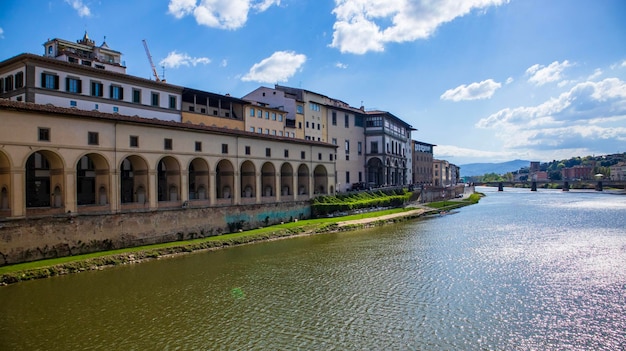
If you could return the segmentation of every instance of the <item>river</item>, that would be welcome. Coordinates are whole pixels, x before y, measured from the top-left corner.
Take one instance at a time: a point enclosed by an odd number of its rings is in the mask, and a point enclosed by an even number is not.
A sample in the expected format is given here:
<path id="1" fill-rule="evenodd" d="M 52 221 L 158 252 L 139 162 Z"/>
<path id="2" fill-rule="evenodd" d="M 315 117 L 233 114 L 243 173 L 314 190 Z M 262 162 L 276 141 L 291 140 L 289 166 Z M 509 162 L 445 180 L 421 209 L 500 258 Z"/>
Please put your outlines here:
<path id="1" fill-rule="evenodd" d="M 479 203 L 441 216 L 353 232 L 308 236 L 199 253 L 0 287 L 0 350 L 518 350 L 626 350 L 626 196 L 587 191 L 525 190 L 478 188 L 488 195 Z"/>

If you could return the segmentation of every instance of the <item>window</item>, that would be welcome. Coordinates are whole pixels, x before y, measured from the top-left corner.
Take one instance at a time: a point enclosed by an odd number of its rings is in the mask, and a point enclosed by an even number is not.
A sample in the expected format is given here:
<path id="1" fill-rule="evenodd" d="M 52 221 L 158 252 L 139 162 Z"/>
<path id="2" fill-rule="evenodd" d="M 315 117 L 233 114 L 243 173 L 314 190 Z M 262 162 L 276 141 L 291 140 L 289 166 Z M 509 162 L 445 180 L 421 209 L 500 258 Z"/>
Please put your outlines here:
<path id="1" fill-rule="evenodd" d="M 177 107 L 177 97 L 175 96 L 170 95 L 169 98 L 169 108 L 172 109 L 176 109 Z"/>
<path id="2" fill-rule="evenodd" d="M 151 105 L 154 106 L 159 106 L 159 93 L 157 92 L 152 92 L 151 95 Z"/>
<path id="3" fill-rule="evenodd" d="M 361 182 L 362 182 L 362 173 L 360 170 L 358 173 L 358 181 Z"/>
<path id="4" fill-rule="evenodd" d="M 1 78 L 0 76 L 0 93 L 3 93 L 4 91 L 4 78 Z"/>
<path id="5" fill-rule="evenodd" d="M 257 111 L 257 116 L 258 118 L 262 118 L 262 111 L 263 110 L 259 109 Z"/>
<path id="6" fill-rule="evenodd" d="M 306 158 L 305 151 L 301 151 L 301 159 L 305 159 Z"/>
<path id="7" fill-rule="evenodd" d="M 278 116 L 278 121 L 282 122 L 283 120 L 283 116 L 284 115 L 280 114 Z"/>
<path id="8" fill-rule="evenodd" d="M 130 141 L 129 143 L 130 147 L 139 147 L 138 136 L 130 136 Z"/>
<path id="9" fill-rule="evenodd" d="M 271 157 L 271 148 L 266 148 L 265 151 L 266 157 Z"/>
<path id="10" fill-rule="evenodd" d="M 306 128 L 309 128 L 309 123 L 307 120 L 306 124 Z"/>
<path id="11" fill-rule="evenodd" d="M 113 113 L 118 113 L 119 111 L 119 107 L 115 106 L 113 108 Z"/>
<path id="12" fill-rule="evenodd" d="M 332 143 L 333 145 L 337 145 L 337 139 L 336 138 L 332 138 Z"/>
<path id="13" fill-rule="evenodd" d="M 15 76 L 15 89 L 18 89 L 23 87 L 24 85 L 24 73 L 20 71 L 21 72 L 16 73 Z"/>
<path id="14" fill-rule="evenodd" d="M 245 153 L 246 155 L 250 155 L 251 151 L 251 150 L 250 146 L 245 146 Z"/>
<path id="15" fill-rule="evenodd" d="M 57 75 L 46 73 L 42 73 L 41 78 L 42 76 L 42 88 L 49 89 L 53 89 L 58 90 L 59 88 L 59 78 Z"/>
<path id="16" fill-rule="evenodd" d="M 228 154 L 228 144 L 222 144 L 222 154 Z"/>
<path id="17" fill-rule="evenodd" d="M 372 117 L 368 117 L 366 121 L 366 127 L 382 127 L 383 123 L 383 120 L 381 116 L 376 116 Z"/>
<path id="18" fill-rule="evenodd" d="M 363 154 L 362 153 L 362 142 L 359 141 L 357 145 L 358 156 L 359 155 Z"/>
<path id="19" fill-rule="evenodd" d="M 320 111 L 321 109 L 320 105 L 316 103 L 310 102 L 309 105 L 311 110 L 314 111 Z"/>
<path id="20" fill-rule="evenodd" d="M 75 107 L 77 106 L 77 102 L 74 100 L 70 100 L 70 105 L 71 107 Z"/>
<path id="21" fill-rule="evenodd" d="M 257 128 L 257 133 L 262 134 L 263 129 L 261 128 Z"/>
<path id="22" fill-rule="evenodd" d="M 267 111 L 265 111 L 265 119 L 268 119 L 269 121 L 269 112 Z"/>
<path id="23" fill-rule="evenodd" d="M 298 129 L 302 129 L 302 122 L 298 122 Z"/>
<path id="24" fill-rule="evenodd" d="M 289 151 L 290 150 L 286 149 L 284 151 L 284 157 L 287 158 L 289 157 Z"/>
<path id="25" fill-rule="evenodd" d="M 97 132 L 88 132 L 88 144 L 91 145 L 99 145 L 99 133 Z"/>
<path id="26" fill-rule="evenodd" d="M 333 153 L 329 154 L 329 160 L 332 161 L 333 161 L 333 154 L 331 154 Z"/>
<path id="27" fill-rule="evenodd" d="M 277 120 L 276 113 L 274 112 L 272 112 L 272 120 L 276 121 Z"/>
<path id="28" fill-rule="evenodd" d="M 269 128 L 268 130 L 266 127 L 265 132 L 265 134 L 268 135 L 270 134 Z"/>
<path id="29" fill-rule="evenodd" d="M 336 112 L 333 111 L 332 114 L 332 125 L 335 126 L 337 125 L 337 116 Z"/>
<path id="30" fill-rule="evenodd" d="M 172 150 L 172 139 L 168 138 L 165 138 L 164 141 L 164 149 L 167 150 Z"/>
<path id="31" fill-rule="evenodd" d="M 345 179 L 346 184 L 350 183 L 350 173 L 348 170 L 346 173 L 346 181 Z"/>
<path id="32" fill-rule="evenodd" d="M 133 89 L 133 98 L 132 102 L 140 104 L 141 102 L 141 90 L 137 89 Z"/>
<path id="33" fill-rule="evenodd" d="M 195 107 L 193 106 L 188 106 L 188 110 L 191 112 L 194 112 L 195 111 Z"/>
<path id="34" fill-rule="evenodd" d="M 6 92 L 13 90 L 13 76 L 10 75 L 5 78 L 5 82 L 4 87 Z"/>
<path id="35" fill-rule="evenodd" d="M 255 127 L 250 127 L 250 132 L 254 133 L 255 131 Z"/>
<path id="36" fill-rule="evenodd" d="M 345 151 L 347 155 L 350 151 L 350 144 L 349 140 L 345 140 Z"/>
<path id="37" fill-rule="evenodd" d="M 349 128 L 349 116 L 347 113 L 344 118 L 344 126 L 347 128 Z"/>
<path id="38" fill-rule="evenodd" d="M 72 93 L 81 93 L 82 91 L 82 84 L 81 80 L 76 78 L 66 77 L 66 91 Z"/>
<path id="39" fill-rule="evenodd" d="M 347 154 L 345 155 L 346 161 L 349 161 L 349 154 Z"/>
<path id="40" fill-rule="evenodd" d="M 40 128 L 42 127 L 38 128 L 38 140 L 41 141 L 50 141 L 50 129 L 48 128 Z"/>
<path id="41" fill-rule="evenodd" d="M 318 122 L 317 129 L 320 130 L 321 123 L 320 125 Z"/>
<path id="42" fill-rule="evenodd" d="M 103 84 L 99 82 L 91 82 L 91 96 L 103 97 Z"/>
<path id="43" fill-rule="evenodd" d="M 251 107 L 249 116 L 251 117 L 255 117 L 255 110 L 256 109 L 252 108 Z"/>
<path id="44" fill-rule="evenodd" d="M 297 105 L 297 111 L 295 111 L 299 114 L 303 114 L 304 113 L 304 109 L 302 105 Z"/>
<path id="45" fill-rule="evenodd" d="M 123 100 L 123 89 L 121 86 L 111 85 L 110 88 L 110 98 L 116 100 Z"/>
<path id="46" fill-rule="evenodd" d="M 378 149 L 378 142 L 374 141 L 372 141 L 370 145 L 371 153 L 375 153 L 374 154 L 379 152 Z"/>
<path id="47" fill-rule="evenodd" d="M 318 160 L 322 160 L 322 153 L 318 153 Z"/>
<path id="48" fill-rule="evenodd" d="M 198 141 L 196 141 L 195 144 L 195 151 L 197 152 L 201 152 L 202 150 L 202 142 Z"/>

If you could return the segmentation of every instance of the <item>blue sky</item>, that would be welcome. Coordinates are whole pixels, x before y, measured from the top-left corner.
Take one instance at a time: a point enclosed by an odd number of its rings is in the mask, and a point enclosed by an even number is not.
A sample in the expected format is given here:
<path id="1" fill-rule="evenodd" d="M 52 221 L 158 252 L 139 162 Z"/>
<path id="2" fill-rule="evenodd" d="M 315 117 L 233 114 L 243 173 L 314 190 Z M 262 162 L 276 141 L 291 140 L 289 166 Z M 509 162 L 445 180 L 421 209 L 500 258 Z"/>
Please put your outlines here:
<path id="1" fill-rule="evenodd" d="M 111 48 L 122 52 L 128 73 L 150 79 L 151 71 L 141 40 L 145 39 L 160 73 L 172 84 L 241 97 L 261 85 L 270 87 L 277 83 L 314 91 L 366 109 L 387 110 L 418 129 L 412 138 L 437 145 L 434 156 L 459 164 L 474 162 L 499 162 L 518 158 L 541 161 L 581 156 L 626 152 L 626 0 L 334 0 L 145 0 L 141 1 L 93 0 L 5 0 L 0 2 L 0 61 L 24 52 L 43 54 L 42 44 L 50 37 L 77 41 L 86 30 L 99 45 L 104 39 Z"/>

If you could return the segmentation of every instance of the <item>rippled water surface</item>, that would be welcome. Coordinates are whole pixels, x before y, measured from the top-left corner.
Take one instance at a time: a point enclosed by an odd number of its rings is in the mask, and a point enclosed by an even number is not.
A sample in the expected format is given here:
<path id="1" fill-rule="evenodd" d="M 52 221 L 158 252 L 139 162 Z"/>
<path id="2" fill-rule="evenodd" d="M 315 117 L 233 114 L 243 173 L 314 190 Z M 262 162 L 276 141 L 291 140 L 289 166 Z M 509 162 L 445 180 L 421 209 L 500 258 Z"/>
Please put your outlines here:
<path id="1" fill-rule="evenodd" d="M 93 272 L 22 283 L 0 288 L 0 350 L 569 350 L 621 350 L 626 348 L 626 196 L 592 192 L 531 191 L 506 189 L 501 193 L 482 188 L 489 195 L 478 203 L 447 215 L 370 230 L 305 237 L 245 246 Z"/>

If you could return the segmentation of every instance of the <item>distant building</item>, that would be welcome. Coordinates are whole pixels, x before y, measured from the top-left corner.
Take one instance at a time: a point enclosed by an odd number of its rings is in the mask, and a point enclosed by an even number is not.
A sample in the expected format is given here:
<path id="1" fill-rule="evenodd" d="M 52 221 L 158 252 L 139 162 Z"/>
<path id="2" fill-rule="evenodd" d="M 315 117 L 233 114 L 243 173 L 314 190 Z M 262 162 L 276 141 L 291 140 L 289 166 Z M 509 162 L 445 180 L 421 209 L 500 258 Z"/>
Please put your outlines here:
<path id="1" fill-rule="evenodd" d="M 610 167 L 610 180 L 626 180 L 626 162 L 620 162 L 615 165 Z"/>
<path id="2" fill-rule="evenodd" d="M 588 180 L 593 178 L 593 167 L 581 165 L 577 165 L 572 167 L 566 168 L 561 169 L 563 180 L 577 180 L 579 179 L 584 180 Z"/>
<path id="3" fill-rule="evenodd" d="M 412 174 L 412 183 L 416 185 L 433 185 L 433 148 L 435 145 L 423 142 L 412 140 L 412 165 L 413 169 Z"/>
<path id="4" fill-rule="evenodd" d="M 549 174 L 545 171 L 536 171 L 532 173 L 531 174 L 531 180 L 534 181 L 545 181 L 549 180 L 548 175 Z"/>
<path id="5" fill-rule="evenodd" d="M 540 162 L 536 161 L 531 161 L 530 163 L 529 172 L 531 173 L 540 171 Z"/>

